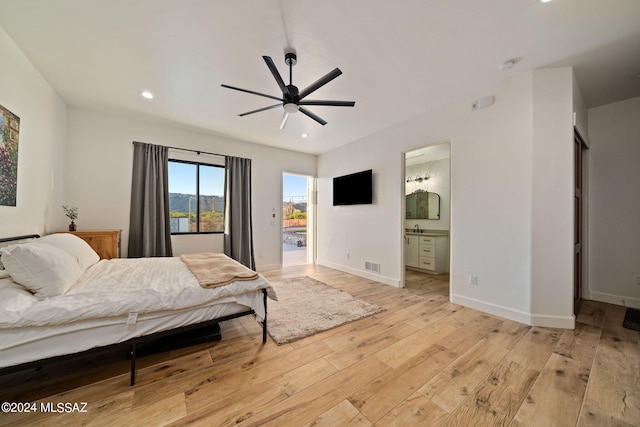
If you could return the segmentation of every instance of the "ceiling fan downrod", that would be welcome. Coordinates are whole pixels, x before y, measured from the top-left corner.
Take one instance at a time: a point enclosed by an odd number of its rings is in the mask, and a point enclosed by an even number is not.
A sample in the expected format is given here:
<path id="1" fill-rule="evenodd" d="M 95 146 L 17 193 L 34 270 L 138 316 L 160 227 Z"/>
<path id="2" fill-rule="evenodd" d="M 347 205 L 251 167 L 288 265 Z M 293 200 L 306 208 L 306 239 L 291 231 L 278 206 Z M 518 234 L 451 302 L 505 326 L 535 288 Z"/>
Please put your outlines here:
<path id="1" fill-rule="evenodd" d="M 289 67 L 289 73 L 290 81 L 289 85 L 292 85 L 292 67 L 296 65 L 297 61 L 297 56 L 295 52 L 289 51 L 285 53 L 285 62 Z"/>

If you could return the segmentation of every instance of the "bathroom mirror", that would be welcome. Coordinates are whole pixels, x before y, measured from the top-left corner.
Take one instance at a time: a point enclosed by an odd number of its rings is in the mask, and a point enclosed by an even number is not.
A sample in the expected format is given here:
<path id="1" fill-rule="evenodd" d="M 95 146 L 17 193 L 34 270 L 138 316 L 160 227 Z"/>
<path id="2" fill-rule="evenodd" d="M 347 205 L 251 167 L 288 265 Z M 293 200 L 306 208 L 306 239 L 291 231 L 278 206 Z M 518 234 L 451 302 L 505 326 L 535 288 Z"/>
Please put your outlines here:
<path id="1" fill-rule="evenodd" d="M 436 193 L 424 191 L 417 191 L 406 196 L 406 219 L 427 219 L 436 220 L 440 219 L 440 196 Z"/>

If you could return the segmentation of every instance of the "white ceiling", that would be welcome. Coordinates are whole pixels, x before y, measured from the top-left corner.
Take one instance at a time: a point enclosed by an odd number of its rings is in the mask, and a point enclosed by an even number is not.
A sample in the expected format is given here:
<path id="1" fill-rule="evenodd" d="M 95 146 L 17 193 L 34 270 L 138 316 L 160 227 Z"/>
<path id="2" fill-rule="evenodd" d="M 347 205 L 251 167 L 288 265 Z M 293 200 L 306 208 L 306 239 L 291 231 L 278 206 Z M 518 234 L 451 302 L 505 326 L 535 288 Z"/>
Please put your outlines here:
<path id="1" fill-rule="evenodd" d="M 408 167 L 438 160 L 446 159 L 450 157 L 450 144 L 447 142 L 427 146 L 414 150 L 405 153 L 405 166 Z"/>
<path id="2" fill-rule="evenodd" d="M 482 88 L 534 68 L 572 65 L 589 108 L 640 95 L 640 80 L 629 77 L 640 72 L 640 0 L 555 0 L 544 4 L 534 0 L 320 0 L 0 0 L 0 25 L 70 106 L 162 120 L 173 124 L 253 142 L 309 153 L 322 153 L 408 119 Z M 296 49 L 299 63 L 293 68 L 293 83 L 302 89 L 337 66 L 343 74 L 307 98 L 356 101 L 356 107 L 308 107 L 329 123 L 323 127 L 301 113 L 291 117 L 285 130 L 279 130 L 281 107 L 239 118 L 238 114 L 276 103 L 270 99 L 222 88 L 221 83 L 279 96 L 280 91 L 261 56 L 271 56 L 287 82 L 288 72 L 282 56 L 287 46 Z M 498 71 L 498 64 L 514 58 L 517 66 L 508 71 Z M 140 90 L 150 90 L 156 97 L 148 101 L 139 96 Z M 308 139 L 299 138 L 302 131 L 310 134 Z"/>

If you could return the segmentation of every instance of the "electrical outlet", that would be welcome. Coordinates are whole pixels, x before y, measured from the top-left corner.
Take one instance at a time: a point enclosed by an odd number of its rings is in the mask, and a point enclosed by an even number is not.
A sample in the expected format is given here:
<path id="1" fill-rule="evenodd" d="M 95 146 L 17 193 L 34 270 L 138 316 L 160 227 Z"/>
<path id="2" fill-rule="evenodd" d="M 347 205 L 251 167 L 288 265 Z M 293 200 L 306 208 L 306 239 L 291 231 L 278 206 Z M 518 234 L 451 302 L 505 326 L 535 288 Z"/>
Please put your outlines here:
<path id="1" fill-rule="evenodd" d="M 638 276 L 637 279 L 637 285 L 640 285 L 640 276 Z"/>
<path id="2" fill-rule="evenodd" d="M 475 275 L 469 275 L 469 284 L 472 285 L 477 285 L 477 276 Z"/>
<path id="3" fill-rule="evenodd" d="M 346 255 L 347 259 L 350 259 L 350 253 L 347 253 Z"/>

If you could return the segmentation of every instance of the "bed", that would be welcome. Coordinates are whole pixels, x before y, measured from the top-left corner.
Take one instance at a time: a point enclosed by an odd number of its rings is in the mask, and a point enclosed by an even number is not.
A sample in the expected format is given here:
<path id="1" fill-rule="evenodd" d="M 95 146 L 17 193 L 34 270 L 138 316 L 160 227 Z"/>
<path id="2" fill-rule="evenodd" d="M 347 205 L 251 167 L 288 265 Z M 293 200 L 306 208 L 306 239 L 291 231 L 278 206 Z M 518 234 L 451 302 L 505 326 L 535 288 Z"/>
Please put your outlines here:
<path id="1" fill-rule="evenodd" d="M 197 254 L 178 257 L 101 260 L 88 244 L 74 235 L 65 233 L 39 237 L 35 235 L 0 240 L 0 374 L 31 368 L 113 346 L 128 346 L 131 362 L 131 386 L 135 383 L 136 346 L 154 339 L 242 316 L 253 315 L 262 325 L 263 343 L 267 333 L 267 298 L 278 299 L 266 278 L 221 254 Z"/>

